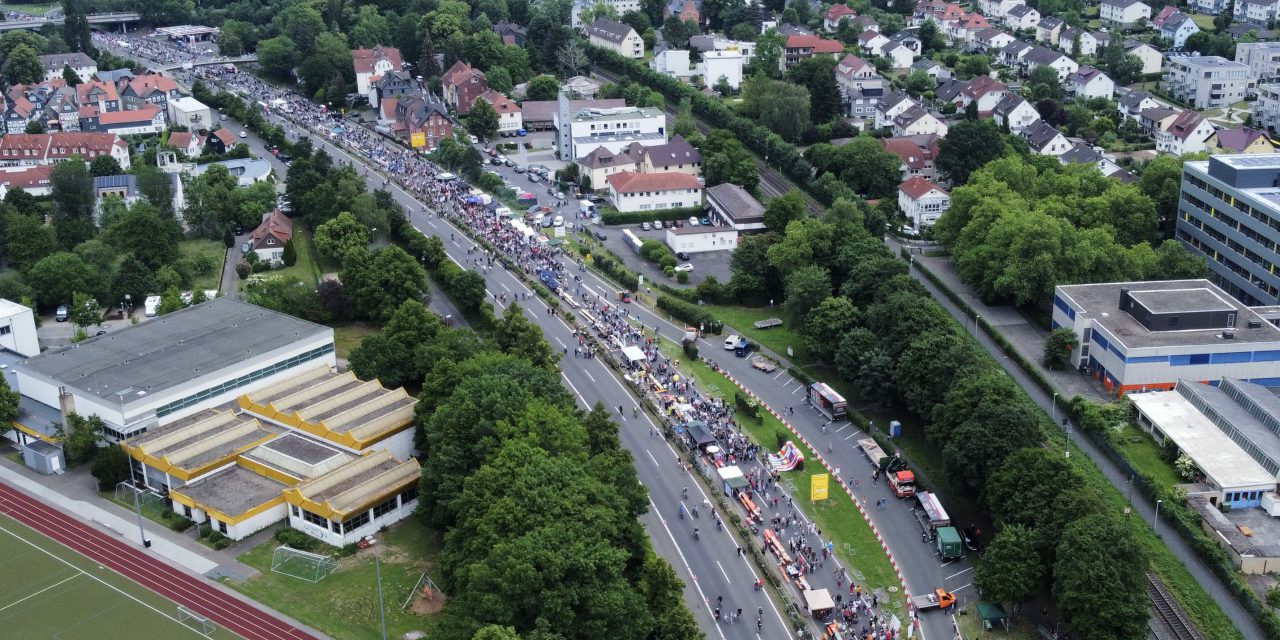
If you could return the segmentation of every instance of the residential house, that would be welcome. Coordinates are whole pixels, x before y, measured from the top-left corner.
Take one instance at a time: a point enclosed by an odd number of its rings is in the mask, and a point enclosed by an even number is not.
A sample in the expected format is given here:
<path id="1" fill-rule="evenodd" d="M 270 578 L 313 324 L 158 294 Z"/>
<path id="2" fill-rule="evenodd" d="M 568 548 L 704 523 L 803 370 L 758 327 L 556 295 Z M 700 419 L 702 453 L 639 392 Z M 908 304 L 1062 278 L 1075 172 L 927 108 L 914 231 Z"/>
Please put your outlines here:
<path id="1" fill-rule="evenodd" d="M 912 51 L 913 55 L 919 55 L 923 48 L 923 43 L 912 31 L 904 30 L 889 36 L 890 43 L 897 43 L 905 46 Z M 882 50 L 887 49 L 888 45 L 882 48 Z"/>
<path id="2" fill-rule="evenodd" d="M 607 176 L 622 172 L 642 172 L 644 157 L 643 151 L 645 147 L 637 143 L 632 143 L 615 153 L 606 147 L 598 147 L 586 155 L 575 160 L 579 168 L 579 173 L 588 180 L 589 187 L 595 191 L 608 192 Z"/>
<path id="3" fill-rule="evenodd" d="M 709 51 L 702 54 L 702 59 L 696 67 L 696 72 L 702 78 L 704 87 L 711 90 L 718 85 L 722 78 L 732 90 L 740 89 L 743 78 L 743 70 L 748 60 L 739 50 L 731 50 Z"/>
<path id="4" fill-rule="evenodd" d="M 98 114 L 94 117 L 81 121 L 81 130 L 114 133 L 119 135 L 158 134 L 166 130 L 166 115 L 157 105 L 146 105 L 137 109 L 125 111 L 106 112 Z"/>
<path id="5" fill-rule="evenodd" d="M 1234 41 L 1239 42 L 1247 36 L 1251 34 L 1259 41 L 1272 41 L 1280 38 L 1280 31 L 1268 29 L 1253 25 L 1245 24 L 1235 24 L 1225 30 L 1226 32 Z"/>
<path id="6" fill-rule="evenodd" d="M 393 120 L 392 128 L 396 135 L 409 140 L 411 145 L 415 145 L 414 134 L 422 134 L 418 139 L 421 143 L 420 149 L 434 150 L 443 140 L 453 138 L 454 134 L 453 125 L 444 104 L 433 96 L 411 96 L 398 99 L 389 99 L 384 103 L 394 103 Z"/>
<path id="7" fill-rule="evenodd" d="M 933 60 L 924 58 L 917 61 L 912 64 L 910 73 L 921 71 L 925 73 L 936 82 L 944 81 L 952 78 L 952 73 L 947 67 Z"/>
<path id="8" fill-rule="evenodd" d="M 206 130 L 214 124 L 211 108 L 192 97 L 187 96 L 169 101 L 169 110 L 167 114 L 169 125 L 183 127 L 195 131 Z"/>
<path id="9" fill-rule="evenodd" d="M 523 128 L 521 107 L 505 95 L 490 89 L 476 98 L 485 100 L 492 106 L 499 116 L 499 133 L 514 133 Z"/>
<path id="10" fill-rule="evenodd" d="M 1193 110 L 1186 110 L 1181 113 L 1164 129 L 1156 132 L 1156 147 L 1158 151 L 1180 156 L 1189 153 L 1202 152 L 1206 150 L 1206 141 L 1215 132 L 1214 128 L 1201 113 Z"/>
<path id="11" fill-rule="evenodd" d="M 672 172 L 685 173 L 696 178 L 701 174 L 702 162 L 702 156 L 696 147 L 679 135 L 674 135 L 668 143 L 661 145 L 641 146 L 641 161 L 639 170 L 643 173 L 668 173 Z"/>
<path id="12" fill-rule="evenodd" d="M 611 201 L 617 210 L 624 213 L 642 211 L 695 207 L 702 206 L 703 186 L 699 179 L 685 173 L 673 172 L 646 174 L 627 171 L 610 174 L 606 179 Z"/>
<path id="13" fill-rule="evenodd" d="M 919 230 L 932 226 L 950 206 L 950 195 L 939 186 L 920 176 L 913 176 L 900 184 L 898 190 L 898 201 L 899 209 L 910 222 L 913 228 Z"/>
<path id="14" fill-rule="evenodd" d="M 1007 128 L 1011 133 L 1020 134 L 1032 124 L 1042 119 L 1038 111 L 1026 99 L 1015 93 L 1009 93 L 996 105 L 991 114 L 996 124 L 1003 128 Z"/>
<path id="15" fill-rule="evenodd" d="M 875 128 L 880 129 L 892 126 L 896 117 L 910 108 L 920 105 L 905 93 L 896 91 L 891 91 L 883 96 L 876 108 L 876 117 Z"/>
<path id="16" fill-rule="evenodd" d="M 718 34 L 708 34 L 691 36 L 689 43 L 689 50 L 701 52 L 719 51 L 730 51 L 739 53 L 748 62 L 754 58 L 756 45 L 754 42 L 732 40 Z"/>
<path id="17" fill-rule="evenodd" d="M 175 131 L 169 135 L 168 144 L 174 147 L 188 158 L 194 158 L 200 155 L 204 146 L 205 138 L 199 134 L 194 132 L 189 132 Z"/>
<path id="18" fill-rule="evenodd" d="M 873 65 L 849 53 L 838 63 L 834 71 L 837 85 L 841 91 L 847 115 L 857 121 L 863 121 L 874 118 L 877 106 L 884 95 L 886 81 Z"/>
<path id="19" fill-rule="evenodd" d="M 1057 157 L 1063 165 L 1074 164 L 1092 164 L 1106 177 L 1118 180 L 1127 184 L 1137 181 L 1137 177 L 1123 169 L 1111 159 L 1086 144 L 1077 142 L 1072 149 Z"/>
<path id="20" fill-rule="evenodd" d="M 5 132 L 9 134 L 17 134 L 24 133 L 27 124 L 35 118 L 38 112 L 36 107 L 27 97 L 18 91 L 15 96 L 5 100 L 4 120 L 5 124 Z"/>
<path id="21" fill-rule="evenodd" d="M 33 196 L 47 196 L 52 194 L 52 186 L 50 178 L 51 164 L 17 168 L 13 167 L 5 168 L 0 168 L 0 194 L 16 189 L 21 189 L 26 193 Z"/>
<path id="22" fill-rule="evenodd" d="M 988 28 L 980 31 L 975 34 L 973 44 L 973 48 L 978 51 L 987 52 L 998 52 L 1008 45 L 1015 41 L 1014 36 L 1005 31 L 995 28 Z"/>
<path id="23" fill-rule="evenodd" d="M 1021 67 L 1024 57 L 1033 50 L 1034 46 L 1019 40 L 1014 40 L 1000 49 L 998 57 L 1001 64 L 1011 67 Z"/>
<path id="24" fill-rule="evenodd" d="M 44 103 L 41 117 L 47 122 L 56 120 L 61 131 L 78 131 L 80 127 L 80 109 L 78 105 L 74 88 L 64 85 L 55 88 Z"/>
<path id="25" fill-rule="evenodd" d="M 1127 29 L 1138 26 L 1141 22 L 1151 20 L 1151 7 L 1138 0 L 1101 0 L 1099 18 L 1103 25 L 1119 27 Z"/>
<path id="26" fill-rule="evenodd" d="M 844 44 L 838 41 L 826 39 L 815 35 L 792 35 L 787 37 L 784 47 L 784 55 L 780 62 L 782 70 L 789 69 L 800 61 L 814 56 L 825 55 L 836 58 L 844 54 Z M 887 43 L 888 39 L 876 33 L 877 37 Z"/>
<path id="27" fill-rule="evenodd" d="M 1065 23 L 1060 17 L 1052 16 L 1043 16 L 1036 28 L 1036 38 L 1037 42 L 1045 44 L 1048 46 L 1058 46 L 1059 35 Z"/>
<path id="28" fill-rule="evenodd" d="M 1163 67 L 1164 59 L 1164 54 L 1150 45 L 1139 41 L 1128 41 L 1124 43 L 1125 54 L 1137 56 L 1142 62 L 1142 74 L 1148 74 L 1159 73 Z"/>
<path id="29" fill-rule="evenodd" d="M 487 80 L 484 73 L 465 62 L 459 60 L 441 76 L 441 87 L 445 103 L 459 114 L 464 115 L 469 112 L 471 105 L 475 98 L 488 90 Z"/>
<path id="30" fill-rule="evenodd" d="M 415 95 L 421 93 L 421 88 L 414 78 L 413 74 L 407 71 L 391 71 L 383 74 L 371 83 L 371 89 L 369 95 L 369 103 L 372 108 L 380 110 L 383 99 L 397 99 L 407 96 Z"/>
<path id="31" fill-rule="evenodd" d="M 897 70 L 908 69 L 913 63 L 916 53 L 909 45 L 901 42 L 890 42 L 881 48 L 878 55 L 889 60 L 891 69 Z"/>
<path id="32" fill-rule="evenodd" d="M 689 81 L 696 73 L 690 62 L 690 51 L 685 49 L 665 49 L 656 53 L 649 61 L 648 66 L 657 73 L 671 76 L 683 82 Z"/>
<path id="33" fill-rule="evenodd" d="M 271 163 L 265 159 L 249 158 L 238 158 L 197 165 L 191 168 L 190 173 L 197 176 L 201 175 L 214 165 L 222 165 L 236 181 L 238 187 L 249 187 L 256 183 L 274 180 L 274 172 Z"/>
<path id="34" fill-rule="evenodd" d="M 1156 27 L 1160 37 L 1172 42 L 1174 49 L 1182 49 L 1185 45 L 1187 38 L 1201 31 L 1189 15 L 1167 5 L 1158 16 L 1151 23 Z"/>
<path id="35" fill-rule="evenodd" d="M 861 15 L 848 20 L 854 28 L 856 32 L 861 33 L 867 31 L 879 31 L 880 27 L 876 18 L 870 15 Z"/>
<path id="36" fill-rule="evenodd" d="M 921 106 L 914 106 L 899 114 L 893 121 L 892 127 L 893 135 L 898 137 L 928 134 L 934 134 L 945 138 L 948 128 L 944 121 Z"/>
<path id="37" fill-rule="evenodd" d="M 1217 56 L 1175 56 L 1170 58 L 1161 86 L 1169 95 L 1197 109 L 1224 108 L 1243 100 L 1254 87 L 1254 81 L 1250 74 L 1249 66 Z"/>
<path id="38" fill-rule="evenodd" d="M 939 0 L 926 0 L 917 3 L 908 21 L 908 27 L 918 27 L 929 21 L 935 22 L 939 28 L 945 31 L 946 27 L 962 19 L 965 14 L 964 10 L 960 5 Z"/>
<path id="39" fill-rule="evenodd" d="M 559 105 L 557 100 L 543 101 L 536 101 L 526 100 L 521 103 L 522 111 L 522 117 L 526 130 L 552 130 L 558 127 L 556 123 Z M 626 107 L 624 99 L 603 99 L 601 100 L 568 100 L 568 113 L 576 113 L 583 109 L 589 108 L 608 109 Z"/>
<path id="40" fill-rule="evenodd" d="M 626 58 L 640 59 L 644 58 L 644 41 L 636 31 L 627 24 L 603 18 L 597 18 L 594 22 L 586 27 L 585 31 L 591 44 L 614 52 Z"/>
<path id="41" fill-rule="evenodd" d="M 1190 0 L 1188 6 L 1197 12 L 1212 15 L 1218 15 L 1228 6 L 1228 0 Z"/>
<path id="42" fill-rule="evenodd" d="M 1102 31 L 1091 31 L 1069 27 L 1064 27 L 1061 31 L 1057 46 L 1069 55 L 1088 56 L 1098 56 L 1110 41 L 1110 34 Z"/>
<path id="43" fill-rule="evenodd" d="M 1032 151 L 1040 155 L 1047 155 L 1057 157 L 1072 149 L 1072 143 L 1058 130 L 1042 120 L 1030 124 L 1021 134 L 1026 139 Z"/>
<path id="44" fill-rule="evenodd" d="M 851 8 L 844 4 L 834 4 L 823 14 L 823 24 L 825 29 L 829 31 L 835 31 L 843 21 L 857 16 L 857 12 Z"/>
<path id="45" fill-rule="evenodd" d="M 1225 129 L 1218 129 L 1206 140 L 1205 145 L 1207 151 L 1212 154 L 1269 154 L 1275 152 L 1275 148 L 1264 131 L 1241 125 Z"/>
<path id="46" fill-rule="evenodd" d="M 764 219 L 765 207 L 740 186 L 730 183 L 723 183 L 706 189 L 706 195 L 708 214 L 717 225 L 734 229 L 740 232 L 765 230 Z"/>
<path id="47" fill-rule="evenodd" d="M 372 48 L 366 48 L 355 49 L 351 51 L 357 84 L 357 93 L 368 96 L 377 79 L 386 74 L 404 70 L 401 54 L 397 48 L 377 45 Z"/>
<path id="48" fill-rule="evenodd" d="M 1036 9 L 1024 4 L 1013 6 L 1006 14 L 1004 21 L 1007 26 L 1016 31 L 1031 30 L 1037 27 L 1041 19 L 1040 13 Z"/>
<path id="49" fill-rule="evenodd" d="M 648 107 L 584 108 L 575 111 L 571 109 L 572 102 L 562 93 L 559 100 L 557 113 L 555 119 L 556 141 L 559 157 L 567 161 L 585 156 L 597 147 L 604 146 L 615 153 L 634 142 L 647 146 L 667 144 L 666 117 L 661 109 Z"/>
<path id="50" fill-rule="evenodd" d="M 1257 84 L 1279 82 L 1280 78 L 1280 42 L 1268 42 L 1238 43 L 1236 46 L 1235 61 L 1247 65 L 1250 70 L 1250 74 Z"/>
<path id="51" fill-rule="evenodd" d="M 998 19 L 1003 19 L 1008 13 L 1012 9 L 1017 6 L 1025 5 L 1024 0 L 979 0 L 979 5 L 981 13 L 985 16 Z"/>
<path id="52" fill-rule="evenodd" d="M 1142 131 L 1153 138 L 1160 132 L 1168 129 L 1182 112 L 1182 110 L 1161 106 L 1143 110 L 1139 120 L 1139 126 Z"/>
<path id="53" fill-rule="evenodd" d="M 214 153 L 223 154 L 234 148 L 239 142 L 234 132 L 229 129 L 222 127 L 212 132 L 207 139 L 207 145 Z"/>
<path id="54" fill-rule="evenodd" d="M 1114 93 L 1114 82 L 1104 73 L 1098 69 L 1087 65 L 1080 68 L 1070 76 L 1067 85 L 1067 92 L 1075 96 L 1089 98 L 1103 98 L 1110 99 Z"/>
<path id="55" fill-rule="evenodd" d="M 523 48 L 526 43 L 527 33 L 527 29 L 515 23 L 503 20 L 493 26 L 493 31 L 502 39 L 504 44 L 508 45 L 512 45 Z"/>
<path id="56" fill-rule="evenodd" d="M 581 19 L 581 14 L 583 10 L 591 8 L 602 3 L 607 5 L 614 9 L 616 15 L 621 16 L 625 15 L 628 11 L 640 11 L 641 9 L 639 0 L 574 0 L 571 10 L 571 21 L 570 26 L 575 29 L 582 29 L 584 25 Z"/>
<path id="57" fill-rule="evenodd" d="M 1257 99 L 1252 106 L 1253 123 L 1275 133 L 1280 127 L 1280 84 L 1274 83 L 1266 83 L 1256 86 Z"/>
<path id="58" fill-rule="evenodd" d="M 993 27 L 981 13 L 971 12 L 958 21 L 947 25 L 946 34 L 957 48 L 969 50 L 974 49 L 974 41 L 977 34 L 985 29 L 989 29 Z"/>
<path id="59" fill-rule="evenodd" d="M 263 215 L 260 225 L 251 232 L 249 239 L 250 249 L 255 252 L 260 260 L 266 262 L 279 263 L 283 261 L 284 246 L 292 239 L 292 220 L 277 208 Z"/>
<path id="60" fill-rule="evenodd" d="M 97 62 L 82 52 L 52 54 L 39 56 L 39 60 L 44 72 L 43 81 L 49 81 L 63 78 L 64 67 L 70 67 L 76 74 L 82 83 L 90 81 L 98 71 Z"/>
<path id="61" fill-rule="evenodd" d="M 158 105 L 163 111 L 167 112 L 169 101 L 181 98 L 182 94 L 176 81 L 169 77 L 156 74 L 145 74 L 126 80 L 121 80 L 117 88 L 121 99 L 123 109 L 136 109 L 148 103 Z"/>
<path id="62" fill-rule="evenodd" d="M 1064 82 L 1079 69 L 1079 65 L 1069 57 L 1058 51 L 1041 46 L 1036 46 L 1023 57 L 1023 67 L 1028 75 L 1037 68 L 1043 66 L 1054 69 L 1057 74 L 1059 82 Z"/>
<path id="63" fill-rule="evenodd" d="M 979 115 L 988 116 L 1000 101 L 1010 94 L 1008 87 L 987 75 L 981 75 L 966 81 L 954 79 L 945 82 L 936 89 L 935 93 L 937 100 L 955 104 L 958 112 L 967 109 L 970 103 L 977 103 L 977 108 Z"/>
<path id="64" fill-rule="evenodd" d="M 79 106 L 94 106 L 100 112 L 120 111 L 121 103 L 116 86 L 108 82 L 96 81 L 90 81 L 79 84 L 75 88 Z"/>
<path id="65" fill-rule="evenodd" d="M 931 134 L 913 136 L 882 138 L 881 142 L 885 150 L 898 156 L 901 161 L 901 179 L 906 180 L 912 177 L 920 177 L 935 183 L 942 183 L 935 164 L 939 151 L 939 136 Z"/>
<path id="66" fill-rule="evenodd" d="M 673 16 L 677 17 L 683 22 L 701 25 L 702 21 L 701 4 L 701 0 L 669 0 L 664 8 L 663 15 L 664 20 Z"/>
<path id="67" fill-rule="evenodd" d="M 1126 90 L 1119 98 L 1118 107 L 1119 123 L 1129 120 L 1139 120 L 1143 111 L 1152 108 L 1163 106 L 1151 94 L 1135 90 Z"/>
<path id="68" fill-rule="evenodd" d="M 0 137 L 0 166 L 31 166 L 51 164 L 78 156 L 87 163 L 102 155 L 112 156 L 127 171 L 131 166 L 128 144 L 116 134 L 93 132 L 56 132 L 43 134 L 10 134 Z"/>
<path id="69" fill-rule="evenodd" d="M 883 46 L 889 43 L 889 38 L 883 35 L 877 30 L 865 30 L 859 36 L 859 45 L 865 54 L 872 55 L 878 55 L 878 53 Z"/>

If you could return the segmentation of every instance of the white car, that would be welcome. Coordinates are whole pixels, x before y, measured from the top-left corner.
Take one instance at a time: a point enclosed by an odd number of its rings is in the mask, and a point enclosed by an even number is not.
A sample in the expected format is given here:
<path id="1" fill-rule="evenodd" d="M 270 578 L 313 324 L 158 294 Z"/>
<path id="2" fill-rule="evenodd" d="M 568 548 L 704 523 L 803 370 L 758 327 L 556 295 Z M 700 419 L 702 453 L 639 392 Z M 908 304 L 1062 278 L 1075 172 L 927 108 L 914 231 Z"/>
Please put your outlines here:
<path id="1" fill-rule="evenodd" d="M 740 340 L 739 336 L 735 335 L 730 335 L 725 339 L 724 344 L 724 350 L 734 350 L 737 346 Z"/>
<path id="2" fill-rule="evenodd" d="M 674 271 L 679 272 L 691 272 L 694 270 L 694 266 L 689 263 L 684 263 L 674 267 Z"/>
<path id="3" fill-rule="evenodd" d="M 239 134 L 240 139 L 245 139 L 248 137 L 247 132 L 243 131 L 242 130 Z"/>
<path id="4" fill-rule="evenodd" d="M 692 227 L 696 227 L 700 225 L 698 218 L 694 217 L 690 217 L 688 220 L 688 224 Z"/>

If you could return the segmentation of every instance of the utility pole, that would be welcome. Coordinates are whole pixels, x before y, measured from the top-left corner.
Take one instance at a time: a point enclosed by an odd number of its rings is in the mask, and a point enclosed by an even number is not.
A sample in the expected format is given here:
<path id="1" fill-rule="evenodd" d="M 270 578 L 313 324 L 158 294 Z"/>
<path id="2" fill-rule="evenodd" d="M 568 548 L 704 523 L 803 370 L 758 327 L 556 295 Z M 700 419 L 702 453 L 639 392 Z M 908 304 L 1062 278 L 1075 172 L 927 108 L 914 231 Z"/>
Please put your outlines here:
<path id="1" fill-rule="evenodd" d="M 375 564 L 378 587 L 378 600 L 381 623 L 381 635 L 383 640 L 387 640 L 387 632 L 385 614 L 385 608 L 383 602 L 383 594 L 380 567 L 380 554 L 375 554 Z"/>
<path id="2" fill-rule="evenodd" d="M 133 493 L 135 511 L 137 518 L 141 543 L 143 544 L 144 548 L 150 548 L 152 542 L 146 537 L 143 521 L 143 517 L 141 513 L 139 496 L 140 490 L 135 476 L 133 458 L 130 456 L 129 465 L 131 478 L 130 482 Z"/>

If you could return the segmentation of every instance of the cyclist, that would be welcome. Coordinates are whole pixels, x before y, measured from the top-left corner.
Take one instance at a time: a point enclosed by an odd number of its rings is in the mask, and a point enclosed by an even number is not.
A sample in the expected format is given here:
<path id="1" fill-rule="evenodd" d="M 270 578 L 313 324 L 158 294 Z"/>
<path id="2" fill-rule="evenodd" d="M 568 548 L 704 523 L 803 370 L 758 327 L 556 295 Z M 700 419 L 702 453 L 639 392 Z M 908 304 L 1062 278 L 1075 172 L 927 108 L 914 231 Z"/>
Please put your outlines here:
<path id="1" fill-rule="evenodd" d="M 688 491 L 687 486 L 686 486 L 682 488 L 682 499 L 687 499 L 688 495 Z"/>

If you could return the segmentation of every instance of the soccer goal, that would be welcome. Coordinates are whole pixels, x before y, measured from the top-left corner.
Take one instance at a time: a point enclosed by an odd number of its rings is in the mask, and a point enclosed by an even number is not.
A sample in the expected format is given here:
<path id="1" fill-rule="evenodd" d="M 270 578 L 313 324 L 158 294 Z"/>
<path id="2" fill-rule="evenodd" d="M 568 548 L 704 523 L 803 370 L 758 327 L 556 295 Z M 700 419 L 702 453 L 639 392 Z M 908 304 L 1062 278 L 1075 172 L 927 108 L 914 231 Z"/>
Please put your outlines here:
<path id="1" fill-rule="evenodd" d="M 165 501 L 163 497 L 152 491 L 142 488 L 138 488 L 133 485 L 131 481 L 124 481 L 116 484 L 114 498 L 117 503 L 132 508 L 134 504 L 134 496 L 137 494 L 140 504 L 145 507 L 155 507 L 163 509 Z"/>
<path id="2" fill-rule="evenodd" d="M 323 579 L 335 571 L 338 563 L 332 557 L 304 551 L 292 548 L 286 545 L 281 545 L 273 552 L 272 571 L 314 583 Z"/>
<path id="3" fill-rule="evenodd" d="M 177 606 L 178 619 L 181 624 L 204 636 L 208 637 L 212 635 L 217 629 L 216 625 L 206 617 L 195 612 L 182 605 Z"/>

